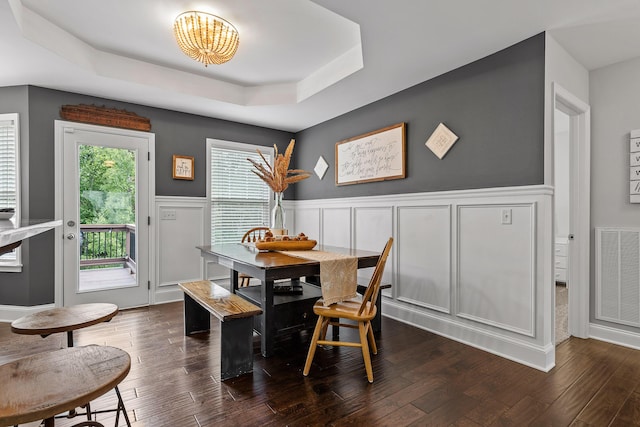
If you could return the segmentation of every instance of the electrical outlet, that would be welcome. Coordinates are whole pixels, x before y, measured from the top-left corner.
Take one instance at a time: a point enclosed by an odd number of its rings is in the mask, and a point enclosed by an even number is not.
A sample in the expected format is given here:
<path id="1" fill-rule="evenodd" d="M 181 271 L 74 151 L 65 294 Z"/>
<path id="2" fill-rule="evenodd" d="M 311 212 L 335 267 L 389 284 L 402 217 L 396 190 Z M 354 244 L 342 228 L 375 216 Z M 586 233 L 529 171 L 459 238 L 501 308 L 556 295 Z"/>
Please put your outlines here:
<path id="1" fill-rule="evenodd" d="M 162 220 L 176 220 L 176 210 L 162 210 L 161 217 Z"/>
<path id="2" fill-rule="evenodd" d="M 504 208 L 506 209 L 502 209 L 501 216 L 501 222 L 503 225 L 507 225 L 512 224 L 512 209 L 508 208 Z"/>

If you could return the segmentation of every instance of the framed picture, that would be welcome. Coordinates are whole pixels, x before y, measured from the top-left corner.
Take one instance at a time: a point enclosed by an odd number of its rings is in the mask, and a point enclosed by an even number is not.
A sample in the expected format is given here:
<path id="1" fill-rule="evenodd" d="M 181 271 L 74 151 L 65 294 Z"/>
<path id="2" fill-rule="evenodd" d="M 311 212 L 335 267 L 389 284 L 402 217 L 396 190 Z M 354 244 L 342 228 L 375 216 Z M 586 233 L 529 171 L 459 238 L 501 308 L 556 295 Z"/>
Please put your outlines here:
<path id="1" fill-rule="evenodd" d="M 405 122 L 404 122 L 338 142 L 335 147 L 336 175 L 336 185 L 343 185 L 405 178 Z"/>
<path id="2" fill-rule="evenodd" d="M 439 159 L 442 159 L 449 150 L 458 139 L 458 136 L 456 135 L 442 123 L 440 123 L 425 144 Z"/>
<path id="3" fill-rule="evenodd" d="M 173 155 L 173 179 L 194 180 L 194 157 L 189 156 Z"/>

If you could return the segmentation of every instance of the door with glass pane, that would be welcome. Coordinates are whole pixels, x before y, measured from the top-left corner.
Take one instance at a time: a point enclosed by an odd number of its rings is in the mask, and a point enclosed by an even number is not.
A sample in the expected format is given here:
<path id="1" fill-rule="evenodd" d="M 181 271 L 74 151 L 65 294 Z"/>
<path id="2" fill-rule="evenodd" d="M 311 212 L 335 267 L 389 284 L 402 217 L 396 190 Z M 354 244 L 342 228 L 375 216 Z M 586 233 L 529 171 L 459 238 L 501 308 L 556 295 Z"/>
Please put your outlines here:
<path id="1" fill-rule="evenodd" d="M 149 134 L 92 126 L 81 126 L 69 123 L 64 132 L 63 161 L 63 226 L 64 230 L 63 269 L 64 290 L 63 297 L 65 306 L 91 302 L 112 302 L 123 308 L 149 304 L 149 228 L 148 224 L 149 206 Z"/>

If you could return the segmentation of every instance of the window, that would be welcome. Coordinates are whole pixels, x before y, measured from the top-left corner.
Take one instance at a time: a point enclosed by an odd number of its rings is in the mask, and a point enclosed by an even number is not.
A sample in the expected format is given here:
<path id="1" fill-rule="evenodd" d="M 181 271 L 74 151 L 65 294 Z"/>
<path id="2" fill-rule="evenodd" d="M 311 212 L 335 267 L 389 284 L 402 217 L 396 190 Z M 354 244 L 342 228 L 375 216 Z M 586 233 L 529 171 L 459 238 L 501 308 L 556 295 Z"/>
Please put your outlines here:
<path id="1" fill-rule="evenodd" d="M 11 208 L 15 209 L 14 220 L 20 218 L 19 187 L 19 141 L 18 134 L 19 126 L 17 113 L 10 114 L 0 114 L 0 208 Z M 11 252 L 0 256 L 0 271 L 19 271 L 20 263 L 20 250 L 19 248 Z"/>
<path id="2" fill-rule="evenodd" d="M 269 225 L 271 192 L 267 185 L 251 171 L 253 167 L 247 158 L 251 158 L 258 162 L 263 162 L 255 149 L 260 149 L 268 162 L 272 164 L 273 148 L 208 139 L 207 148 L 209 160 L 208 169 L 208 195 L 211 207 L 211 244 L 239 242 L 246 231 L 252 227 Z"/>

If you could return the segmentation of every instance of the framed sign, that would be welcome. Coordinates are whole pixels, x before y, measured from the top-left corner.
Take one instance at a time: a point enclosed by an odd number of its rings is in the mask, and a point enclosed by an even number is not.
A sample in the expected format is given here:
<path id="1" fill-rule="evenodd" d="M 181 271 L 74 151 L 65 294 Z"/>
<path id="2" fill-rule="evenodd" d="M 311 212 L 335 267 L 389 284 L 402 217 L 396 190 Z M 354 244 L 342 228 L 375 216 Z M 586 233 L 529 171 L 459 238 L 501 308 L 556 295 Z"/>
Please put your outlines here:
<path id="1" fill-rule="evenodd" d="M 405 178 L 405 122 L 394 125 L 336 143 L 335 151 L 336 171 L 336 185 L 343 185 Z"/>
<path id="2" fill-rule="evenodd" d="M 173 155 L 173 179 L 194 180 L 194 157 L 189 156 Z"/>

